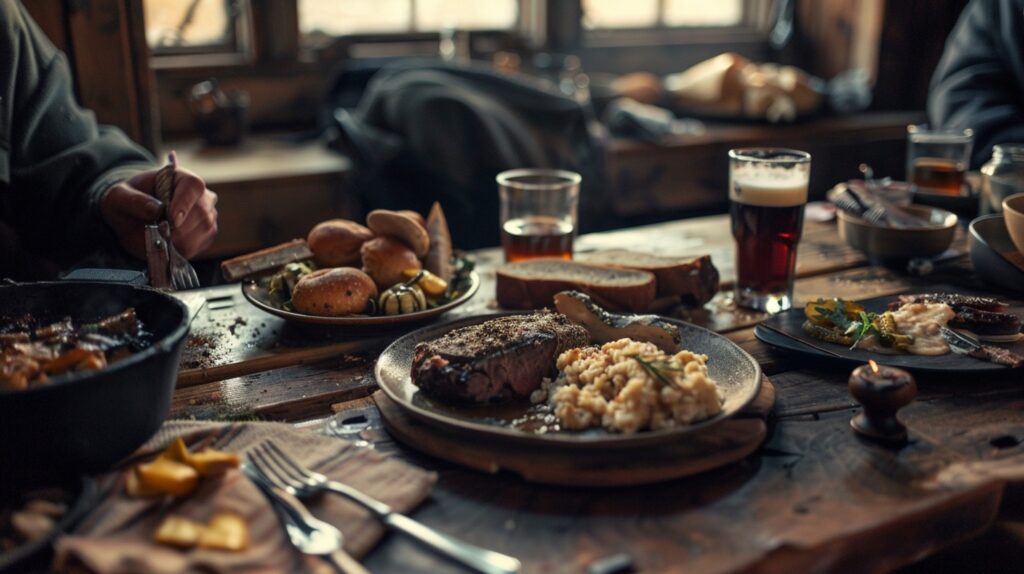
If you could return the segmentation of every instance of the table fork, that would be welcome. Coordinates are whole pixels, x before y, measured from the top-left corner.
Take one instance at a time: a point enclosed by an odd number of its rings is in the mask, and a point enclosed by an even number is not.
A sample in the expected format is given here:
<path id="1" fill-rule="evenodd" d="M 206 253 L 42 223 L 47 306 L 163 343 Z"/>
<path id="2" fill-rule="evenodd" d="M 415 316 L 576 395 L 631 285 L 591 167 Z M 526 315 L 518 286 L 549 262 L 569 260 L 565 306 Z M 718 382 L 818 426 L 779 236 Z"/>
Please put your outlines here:
<path id="1" fill-rule="evenodd" d="M 387 505 L 350 486 L 330 479 L 324 475 L 303 467 L 294 461 L 271 441 L 266 441 L 254 447 L 250 456 L 252 463 L 270 479 L 274 485 L 297 497 L 302 498 L 325 490 L 344 496 L 368 510 L 389 527 L 407 535 L 443 555 L 484 574 L 515 574 L 521 571 L 521 563 L 516 558 L 474 546 L 438 532 L 402 514 L 395 512 Z"/>
<path id="2" fill-rule="evenodd" d="M 175 175 L 178 164 L 176 153 L 172 150 L 168 155 L 168 165 L 159 172 L 154 183 L 155 195 L 164 204 L 165 214 L 162 220 L 158 223 L 159 231 L 166 242 L 169 264 L 170 276 L 174 289 L 178 290 L 191 289 L 200 287 L 200 282 L 194 268 L 187 259 L 182 256 L 173 245 L 171 234 L 170 214 L 165 211 L 170 209 L 174 193 L 175 182 Z"/>
<path id="3" fill-rule="evenodd" d="M 258 468 L 246 461 L 242 466 L 242 470 L 267 496 L 278 515 L 292 544 L 303 554 L 322 556 L 343 574 L 370 574 L 366 569 L 342 549 L 343 535 L 336 527 L 313 516 L 303 504 L 275 486 Z"/>

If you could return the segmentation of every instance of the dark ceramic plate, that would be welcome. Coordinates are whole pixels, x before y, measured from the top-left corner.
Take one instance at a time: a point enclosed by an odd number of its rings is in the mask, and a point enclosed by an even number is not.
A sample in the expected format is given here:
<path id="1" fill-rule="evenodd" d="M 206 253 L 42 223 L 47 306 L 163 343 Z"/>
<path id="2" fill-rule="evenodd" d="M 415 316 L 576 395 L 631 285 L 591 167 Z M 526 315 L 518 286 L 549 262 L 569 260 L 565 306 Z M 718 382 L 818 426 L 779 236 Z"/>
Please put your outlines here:
<path id="1" fill-rule="evenodd" d="M 282 309 L 269 294 L 267 289 L 256 280 L 249 280 L 242 283 L 242 291 L 245 298 L 258 308 L 293 322 L 309 324 L 358 327 L 386 327 L 417 323 L 435 318 L 446 312 L 462 305 L 471 299 L 479 289 L 480 283 L 479 275 L 474 270 L 469 276 L 469 285 L 463 294 L 456 299 L 444 305 L 418 312 L 391 316 L 377 316 L 361 315 L 337 317 L 314 316 Z"/>
<path id="2" fill-rule="evenodd" d="M 970 223 L 968 239 L 970 258 L 977 273 L 989 284 L 1017 293 L 1024 293 L 1024 256 L 1017 251 L 1009 236 L 1002 214 L 981 216 Z"/>
<path id="3" fill-rule="evenodd" d="M 800 307 L 770 317 L 755 328 L 755 336 L 767 344 L 783 349 L 862 365 L 872 358 L 883 364 L 921 372 L 959 372 L 963 373 L 998 372 L 1007 371 L 1009 367 L 953 353 L 939 356 L 924 356 L 904 354 L 885 354 L 858 349 L 852 350 L 843 345 L 829 343 L 812 338 L 805 334 L 801 327 L 805 319 L 804 309 Z M 894 295 L 861 301 L 857 301 L 868 311 L 881 312 L 898 297 Z M 988 343 L 993 345 L 1008 348 L 1018 354 L 1024 354 L 1024 340 L 1011 344 Z M 1011 306 L 1009 312 L 1024 317 L 1024 304 L 1018 301 L 1010 301 Z"/>
<path id="4" fill-rule="evenodd" d="M 394 402 L 411 415 L 429 424 L 449 430 L 483 438 L 503 440 L 549 449 L 620 448 L 657 445 L 685 439 L 686 435 L 703 430 L 733 416 L 754 399 L 759 392 L 762 374 L 759 365 L 751 356 L 725 337 L 685 322 L 667 319 L 679 327 L 685 348 L 708 356 L 709 375 L 718 382 L 724 401 L 722 412 L 714 417 L 686 427 L 630 434 L 620 434 L 597 429 L 580 432 L 555 432 L 539 434 L 511 426 L 511 421 L 525 415 L 530 405 L 525 401 L 499 406 L 476 406 L 451 403 L 432 399 L 421 392 L 411 381 L 410 372 L 416 343 L 439 337 L 453 329 L 480 323 L 508 313 L 477 316 L 446 324 L 426 327 L 399 338 L 383 352 L 376 365 L 375 376 L 381 388 Z"/>

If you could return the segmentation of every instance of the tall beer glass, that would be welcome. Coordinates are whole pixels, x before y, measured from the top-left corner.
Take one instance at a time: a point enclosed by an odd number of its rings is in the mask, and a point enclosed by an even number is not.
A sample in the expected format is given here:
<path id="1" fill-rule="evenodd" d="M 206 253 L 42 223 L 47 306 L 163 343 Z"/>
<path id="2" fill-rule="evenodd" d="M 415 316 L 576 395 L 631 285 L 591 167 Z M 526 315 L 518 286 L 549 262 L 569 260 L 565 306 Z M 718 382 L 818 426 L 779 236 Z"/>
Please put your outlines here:
<path id="1" fill-rule="evenodd" d="M 801 236 L 811 163 L 809 153 L 788 149 L 747 148 L 730 150 L 729 188 L 732 232 L 736 245 L 736 274 L 735 301 L 740 306 L 774 313 L 791 308 L 792 304 L 797 246 Z"/>

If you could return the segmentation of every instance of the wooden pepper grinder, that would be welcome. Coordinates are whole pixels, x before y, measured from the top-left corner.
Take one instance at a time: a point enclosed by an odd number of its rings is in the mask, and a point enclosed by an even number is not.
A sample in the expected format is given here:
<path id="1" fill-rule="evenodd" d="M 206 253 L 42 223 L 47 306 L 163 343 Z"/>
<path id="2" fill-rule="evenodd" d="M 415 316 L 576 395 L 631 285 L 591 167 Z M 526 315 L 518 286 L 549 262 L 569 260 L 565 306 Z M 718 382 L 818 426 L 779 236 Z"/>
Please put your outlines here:
<path id="1" fill-rule="evenodd" d="M 907 371 L 893 367 L 879 366 L 874 360 L 870 360 L 868 365 L 860 366 L 852 372 L 848 382 L 849 389 L 852 395 L 863 407 L 863 411 L 851 419 L 850 424 L 854 431 L 868 438 L 891 443 L 901 443 L 907 441 L 907 429 L 896 417 L 898 410 L 906 406 L 916 397 L 917 389 L 916 382 Z"/>

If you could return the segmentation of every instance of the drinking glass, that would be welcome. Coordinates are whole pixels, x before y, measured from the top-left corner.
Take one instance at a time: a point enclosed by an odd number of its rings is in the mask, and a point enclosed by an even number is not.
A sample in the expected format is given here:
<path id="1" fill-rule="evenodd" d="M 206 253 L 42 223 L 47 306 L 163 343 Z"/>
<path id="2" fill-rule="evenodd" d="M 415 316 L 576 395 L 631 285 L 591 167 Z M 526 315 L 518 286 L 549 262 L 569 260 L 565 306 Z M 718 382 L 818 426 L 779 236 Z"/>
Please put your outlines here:
<path id="1" fill-rule="evenodd" d="M 965 174 L 968 169 L 973 142 L 973 129 L 932 129 L 925 125 L 909 125 L 907 129 L 908 137 L 907 160 L 906 168 L 908 181 L 920 191 L 953 196 L 964 195 Z"/>
<path id="2" fill-rule="evenodd" d="M 571 260 L 573 252 L 573 241 L 576 234 L 579 188 L 582 176 L 571 171 L 551 169 L 515 169 L 498 174 L 497 181 L 499 187 L 501 232 L 506 262 L 513 262 L 539 258 L 555 258 Z"/>
<path id="3" fill-rule="evenodd" d="M 801 236 L 812 157 L 806 152 L 791 149 L 747 148 L 730 150 L 729 186 L 731 226 L 736 245 L 736 273 L 735 302 L 740 306 L 774 313 L 791 308 L 792 304 L 797 246 Z"/>

